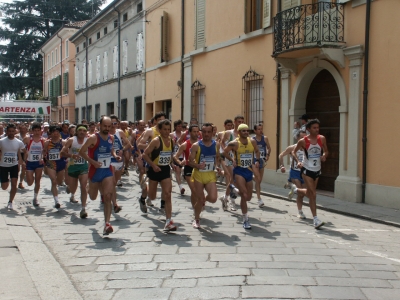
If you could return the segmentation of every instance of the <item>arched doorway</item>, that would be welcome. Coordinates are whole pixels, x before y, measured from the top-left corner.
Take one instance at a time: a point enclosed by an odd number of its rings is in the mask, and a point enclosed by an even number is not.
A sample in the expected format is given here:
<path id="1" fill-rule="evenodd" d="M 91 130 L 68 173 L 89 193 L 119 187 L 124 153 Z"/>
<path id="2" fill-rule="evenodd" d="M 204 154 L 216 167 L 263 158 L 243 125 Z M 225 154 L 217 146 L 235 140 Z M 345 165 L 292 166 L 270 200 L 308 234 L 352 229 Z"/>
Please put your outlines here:
<path id="1" fill-rule="evenodd" d="M 307 95 L 306 104 L 306 113 L 312 118 L 317 118 L 321 121 L 320 130 L 320 134 L 326 136 L 329 152 L 328 160 L 322 164 L 322 174 L 319 180 L 317 189 L 329 191 L 334 191 L 335 181 L 339 173 L 339 150 L 340 128 L 340 115 L 339 111 L 340 101 L 339 89 L 334 78 L 330 72 L 326 70 L 322 70 L 316 75 L 311 84 Z"/>

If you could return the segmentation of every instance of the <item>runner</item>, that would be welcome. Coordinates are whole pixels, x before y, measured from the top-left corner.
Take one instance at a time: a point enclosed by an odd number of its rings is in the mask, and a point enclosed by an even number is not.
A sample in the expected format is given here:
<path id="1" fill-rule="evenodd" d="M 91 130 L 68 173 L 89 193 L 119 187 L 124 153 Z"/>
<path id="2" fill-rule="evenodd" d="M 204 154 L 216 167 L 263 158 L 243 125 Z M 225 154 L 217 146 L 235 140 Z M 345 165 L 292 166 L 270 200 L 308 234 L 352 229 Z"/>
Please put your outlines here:
<path id="1" fill-rule="evenodd" d="M 189 165 L 189 161 L 190 151 L 193 144 L 197 143 L 198 139 L 198 135 L 199 129 L 198 125 L 194 124 L 189 127 L 190 139 L 186 141 L 180 146 L 178 150 L 173 157 L 175 163 L 179 164 L 184 167 L 184 176 L 187 183 L 191 191 L 191 202 L 193 210 L 195 209 L 195 205 L 197 201 L 196 198 L 196 194 L 194 188 L 194 183 L 191 179 L 193 168 Z M 184 159 L 180 161 L 180 156 L 184 153 Z"/>
<path id="2" fill-rule="evenodd" d="M 79 180 L 80 185 L 81 197 L 81 202 L 82 208 L 80 212 L 80 216 L 82 219 L 87 218 L 88 215 L 86 211 L 87 193 L 88 169 L 88 164 L 79 154 L 80 149 L 82 145 L 86 143 L 87 139 L 87 127 L 82 124 L 78 124 L 75 136 L 67 141 L 61 153 L 65 157 L 69 157 L 69 162 L 67 166 L 67 169 L 69 177 L 69 184 L 67 187 L 67 193 L 71 192 L 70 201 L 76 203 L 75 197 L 75 193 L 77 189 Z"/>
<path id="3" fill-rule="evenodd" d="M 233 121 L 230 119 L 226 119 L 224 122 L 224 128 L 225 130 L 218 133 L 216 139 L 220 146 L 219 148 L 221 159 L 221 165 L 220 165 L 223 171 L 220 172 L 224 175 L 222 176 L 218 176 L 219 181 L 221 184 L 225 177 L 225 181 L 227 188 L 228 186 L 230 181 L 230 177 L 229 170 L 225 166 L 232 163 L 229 160 L 225 159 L 223 155 L 224 148 L 226 147 L 229 142 L 229 141 L 226 142 L 224 147 L 221 146 L 222 140 L 227 130 L 231 130 L 233 127 Z M 223 209 L 225 212 L 228 208 L 228 204 L 227 206 L 228 201 L 229 200 L 225 199 L 225 195 L 224 195 L 219 198 L 221 200 Z"/>
<path id="4" fill-rule="evenodd" d="M 26 136 L 23 141 L 24 144 L 27 150 L 25 159 L 26 163 L 26 180 L 29 187 L 35 182 L 33 202 L 33 206 L 39 206 L 39 202 L 37 198 L 39 192 L 43 169 L 44 165 L 43 157 L 44 143 L 44 139 L 42 138 L 41 125 L 37 122 L 33 122 L 31 128 L 32 136 Z"/>
<path id="5" fill-rule="evenodd" d="M 202 127 L 202 133 L 203 139 L 193 144 L 190 151 L 189 161 L 189 165 L 193 168 L 192 179 L 194 182 L 194 188 L 196 196 L 195 215 L 192 225 L 195 229 L 200 229 L 200 214 L 206 202 L 215 203 L 218 197 L 216 183 L 216 174 L 215 172 L 216 166 L 220 159 L 217 143 L 212 139 L 213 135 L 213 128 L 211 123 L 205 123 Z M 204 190 L 207 190 L 207 196 L 204 195 Z"/>
<path id="6" fill-rule="evenodd" d="M 51 181 L 51 189 L 54 199 L 55 204 L 55 208 L 59 209 L 61 206 L 59 202 L 57 185 L 61 185 L 64 179 L 66 163 L 66 159 L 61 156 L 61 151 L 64 146 L 66 141 L 61 138 L 61 128 L 57 126 L 50 126 L 49 131 L 50 137 L 51 138 L 44 143 L 44 150 L 43 154 L 46 159 L 47 173 Z M 72 199 L 71 202 L 76 203 L 78 202 L 74 199 Z"/>
<path id="7" fill-rule="evenodd" d="M 179 146 L 178 141 L 180 138 L 182 134 L 182 126 L 183 122 L 180 120 L 178 120 L 174 122 L 174 132 L 171 133 L 170 136 L 173 140 L 175 145 L 173 152 L 173 156 L 178 150 Z M 183 195 L 185 191 L 185 190 L 182 185 L 182 179 L 181 181 L 182 173 L 182 166 L 179 162 L 179 164 L 174 160 L 172 167 L 175 173 L 176 181 L 177 182 L 180 194 Z M 178 161 L 182 162 L 183 158 L 182 152 L 180 157 L 178 157 Z"/>
<path id="8" fill-rule="evenodd" d="M 42 137 L 46 139 L 49 138 L 49 131 L 48 133 L 49 127 L 49 123 L 45 122 L 43 125 L 43 128 Z"/>
<path id="9" fill-rule="evenodd" d="M 65 140 L 70 137 L 69 130 L 69 128 L 70 124 L 68 120 L 65 120 L 61 125 L 61 129 L 62 129 L 61 133 L 61 137 L 64 141 Z"/>
<path id="10" fill-rule="evenodd" d="M 258 201 L 258 205 L 260 208 L 264 206 L 260 193 L 261 189 L 261 183 L 263 179 L 264 172 L 264 168 L 266 164 L 269 159 L 271 152 L 271 148 L 269 142 L 268 137 L 263 135 L 263 123 L 259 123 L 254 125 L 254 129 L 255 135 L 253 138 L 256 142 L 260 152 L 260 156 L 261 160 L 260 159 L 259 170 L 254 171 L 256 185 L 255 186 Z"/>
<path id="11" fill-rule="evenodd" d="M 284 187 L 286 188 L 290 185 L 294 185 L 298 188 L 297 193 L 297 197 L 296 201 L 298 209 L 298 213 L 297 217 L 301 219 L 305 219 L 306 217 L 302 211 L 303 201 L 305 194 L 302 189 L 304 189 L 305 185 L 301 175 L 301 169 L 297 168 L 297 165 L 294 160 L 292 156 L 292 152 L 295 148 L 297 144 L 295 144 L 288 147 L 279 156 L 280 171 L 285 174 L 286 170 L 283 160 L 283 156 L 290 155 L 290 171 L 288 181 Z M 296 137 L 297 141 L 305 137 L 307 132 L 301 130 L 296 133 Z M 297 156 L 300 162 L 303 162 L 304 155 L 304 151 L 300 149 L 297 152 Z M 292 188 L 289 194 L 289 199 L 292 199 L 294 192 Z"/>
<path id="12" fill-rule="evenodd" d="M 96 123 L 92 121 L 89 123 L 89 127 L 88 136 L 91 135 L 95 134 L 96 132 Z"/>
<path id="13" fill-rule="evenodd" d="M 130 151 L 125 150 L 124 149 L 122 154 L 121 152 L 121 156 L 123 157 L 124 166 L 123 175 L 129 176 L 129 172 L 128 170 L 131 152 L 131 149 L 128 150 Z M 126 139 L 128 142 L 131 138 L 130 139 L 131 131 L 128 127 L 129 124 L 128 121 L 121 121 L 119 125 L 120 126 L 119 128 L 123 133 L 123 134 L 126 138 Z"/>
<path id="14" fill-rule="evenodd" d="M 89 195 L 92 200 L 96 200 L 99 189 L 103 195 L 104 203 L 104 210 L 105 224 L 103 232 L 103 235 L 108 235 L 114 231 L 110 223 L 112 208 L 112 200 L 115 187 L 114 179 L 111 164 L 111 157 L 117 158 L 115 159 L 120 162 L 122 158 L 116 155 L 113 146 L 113 138 L 109 133 L 112 126 L 110 117 L 105 116 L 100 119 L 100 131 L 97 133 L 89 137 L 85 143 L 80 149 L 79 154 L 82 158 L 90 163 L 89 171 L 88 175 L 89 179 Z"/>
<path id="15" fill-rule="evenodd" d="M 139 183 L 142 182 L 143 177 L 146 173 L 145 168 L 145 163 L 141 156 L 143 152 L 143 150 L 139 150 L 138 147 L 138 140 L 145 130 L 145 122 L 141 119 L 138 123 L 137 129 L 133 131 L 133 133 L 131 136 L 131 143 L 133 146 L 132 154 L 137 166 L 137 172 L 139 175 Z"/>
<path id="16" fill-rule="evenodd" d="M 15 137 L 22 142 L 23 142 L 24 138 L 28 136 L 29 136 L 27 126 L 23 123 L 22 122 L 19 126 L 19 129 L 20 131 Z M 25 179 L 26 170 L 26 166 L 25 163 L 21 165 L 19 165 L 20 171 L 20 181 L 18 185 L 18 188 L 23 189 L 25 188 L 23 184 L 23 180 Z M 24 148 L 21 152 L 21 156 L 23 161 L 25 161 L 25 156 L 24 156 L 26 151 Z"/>
<path id="17" fill-rule="evenodd" d="M 234 180 L 239 190 L 239 194 L 241 197 L 241 208 L 243 216 L 243 229 L 251 229 L 251 225 L 248 218 L 248 214 L 247 201 L 251 200 L 253 189 L 253 170 L 254 168 L 258 169 L 260 160 L 260 152 L 255 140 L 249 138 L 249 127 L 245 124 L 240 124 L 237 128 L 239 137 L 229 143 L 224 151 L 224 155 L 230 160 L 232 160 L 234 168 L 233 172 L 234 176 Z M 229 151 L 233 151 L 235 159 L 229 156 Z"/>
<path id="18" fill-rule="evenodd" d="M 326 224 L 317 218 L 316 197 L 316 189 L 321 171 L 321 162 L 325 162 L 328 155 L 328 149 L 325 137 L 319 134 L 320 123 L 318 119 L 312 119 L 306 124 L 306 129 L 310 134 L 299 140 L 295 148 L 292 153 L 293 157 L 297 164 L 297 167 L 301 169 L 303 179 L 307 189 L 302 191 L 309 199 L 309 204 L 313 217 L 314 227 L 317 229 Z M 304 150 L 304 159 L 301 163 L 296 153 L 300 150 Z M 297 193 L 298 189 L 295 187 L 293 187 L 293 192 Z"/>
<path id="19" fill-rule="evenodd" d="M 165 209 L 166 221 L 164 231 L 176 231 L 177 228 L 172 219 L 172 205 L 171 198 L 172 186 L 170 165 L 172 158 L 172 151 L 174 147 L 174 144 L 170 136 L 171 130 L 171 124 L 169 120 L 163 120 L 158 123 L 157 127 L 160 134 L 158 137 L 153 139 L 143 153 L 143 157 L 149 165 L 147 173 L 149 180 L 149 191 L 156 190 L 159 182 L 162 190 L 161 198 L 165 205 Z M 142 198 L 139 200 L 142 211 L 146 208 L 145 204 Z M 161 207 L 160 211 L 164 212 L 164 207 Z"/>
<path id="20" fill-rule="evenodd" d="M 0 151 L 1 155 L 0 168 L 0 177 L 1 187 L 4 191 L 8 188 L 10 179 L 11 179 L 11 188 L 10 192 L 9 201 L 7 207 L 9 210 L 13 210 L 13 202 L 17 189 L 18 178 L 19 164 L 23 166 L 25 164 L 22 159 L 21 152 L 25 147 L 23 143 L 18 139 L 15 138 L 16 127 L 15 124 L 9 123 L 6 128 L 6 137 L 0 139 Z"/>

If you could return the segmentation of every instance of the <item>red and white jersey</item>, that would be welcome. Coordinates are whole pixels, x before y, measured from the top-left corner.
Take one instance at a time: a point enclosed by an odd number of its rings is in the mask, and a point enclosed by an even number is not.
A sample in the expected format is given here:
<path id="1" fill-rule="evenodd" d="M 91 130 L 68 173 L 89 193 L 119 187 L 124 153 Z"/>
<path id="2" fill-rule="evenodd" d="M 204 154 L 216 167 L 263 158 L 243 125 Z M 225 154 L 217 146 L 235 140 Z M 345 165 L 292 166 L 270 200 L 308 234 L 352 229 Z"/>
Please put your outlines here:
<path id="1" fill-rule="evenodd" d="M 305 139 L 306 146 L 304 150 L 304 157 L 303 166 L 308 170 L 315 172 L 317 172 L 321 170 L 321 166 L 322 146 L 322 141 L 320 135 L 318 135 L 317 138 L 317 143 L 312 145 L 310 140 L 307 136 L 303 138 Z"/>
<path id="2" fill-rule="evenodd" d="M 297 169 L 297 164 L 293 158 L 291 154 L 290 157 L 290 163 L 291 169 L 292 169 L 296 171 L 301 171 L 298 167 Z M 304 162 L 304 151 L 301 149 L 297 151 L 296 154 L 299 162 Z M 294 147 L 295 148 L 297 144 L 295 144 Z"/>
<path id="3" fill-rule="evenodd" d="M 27 156 L 27 161 L 32 162 L 38 162 L 41 158 L 42 160 L 42 153 L 44 146 L 44 142 L 42 138 L 38 141 L 40 142 L 35 142 L 32 137 L 31 138 L 26 148 L 27 148 L 27 152 L 28 158 Z"/>

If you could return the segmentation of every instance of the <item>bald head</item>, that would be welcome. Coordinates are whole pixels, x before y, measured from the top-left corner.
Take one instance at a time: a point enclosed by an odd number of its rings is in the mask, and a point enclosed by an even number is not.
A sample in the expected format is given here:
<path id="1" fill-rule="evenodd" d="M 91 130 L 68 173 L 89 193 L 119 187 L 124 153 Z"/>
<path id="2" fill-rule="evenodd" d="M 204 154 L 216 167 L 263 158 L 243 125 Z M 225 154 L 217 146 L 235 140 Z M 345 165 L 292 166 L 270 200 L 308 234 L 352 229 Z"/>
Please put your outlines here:
<path id="1" fill-rule="evenodd" d="M 112 125 L 110 117 L 105 116 L 100 119 L 100 132 L 104 135 L 108 135 Z"/>

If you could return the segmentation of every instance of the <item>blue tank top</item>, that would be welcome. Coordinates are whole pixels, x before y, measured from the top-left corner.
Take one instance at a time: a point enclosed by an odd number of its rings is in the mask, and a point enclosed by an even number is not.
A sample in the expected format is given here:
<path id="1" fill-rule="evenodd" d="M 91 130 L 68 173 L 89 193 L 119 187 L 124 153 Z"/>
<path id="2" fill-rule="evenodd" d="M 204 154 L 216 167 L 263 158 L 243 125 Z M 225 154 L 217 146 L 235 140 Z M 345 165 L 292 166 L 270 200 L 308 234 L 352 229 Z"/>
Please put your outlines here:
<path id="1" fill-rule="evenodd" d="M 116 155 L 121 156 L 123 147 L 119 134 L 119 132 L 116 132 L 116 134 L 114 134 L 114 139 L 113 148 L 115 151 Z M 111 162 L 116 163 L 117 161 L 113 156 L 111 159 Z"/>
<path id="2" fill-rule="evenodd" d="M 217 151 L 216 142 L 215 140 L 212 140 L 212 144 L 210 146 L 206 147 L 201 139 L 198 143 L 199 143 L 200 150 L 197 154 L 197 163 L 200 163 L 205 162 L 206 166 L 206 169 L 202 170 L 202 172 L 211 171 L 215 170 L 215 163 L 216 155 Z"/>
<path id="3" fill-rule="evenodd" d="M 256 142 L 260 152 L 260 158 L 265 159 L 267 152 L 266 147 L 265 136 L 262 136 L 261 141 L 259 141 L 255 138 L 257 137 L 255 135 L 253 138 Z"/>
<path id="4" fill-rule="evenodd" d="M 103 164 L 102 168 L 106 168 L 109 167 L 111 160 L 112 140 L 110 135 L 108 135 L 107 140 L 103 140 L 99 134 L 100 133 L 96 133 L 97 139 L 98 141 L 95 147 L 91 148 L 88 149 L 89 155 L 93 160 L 101 162 Z"/>

